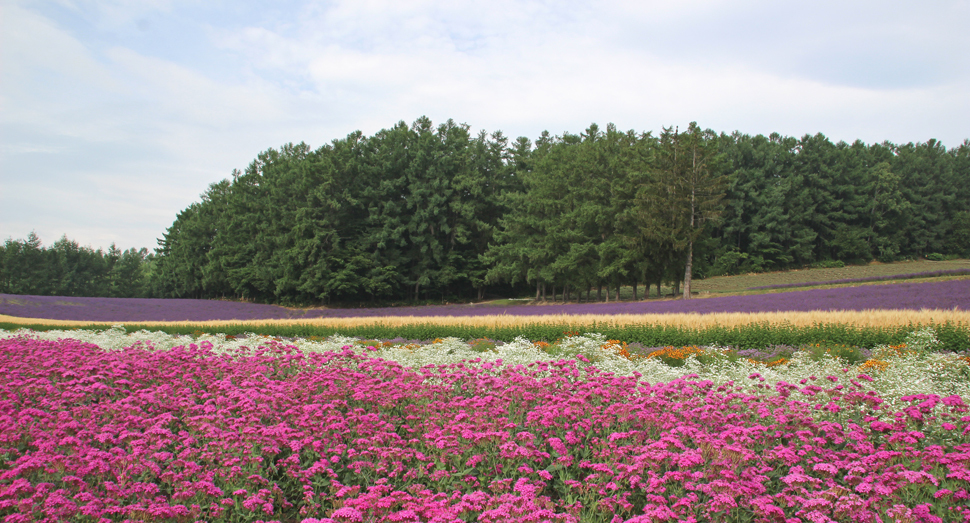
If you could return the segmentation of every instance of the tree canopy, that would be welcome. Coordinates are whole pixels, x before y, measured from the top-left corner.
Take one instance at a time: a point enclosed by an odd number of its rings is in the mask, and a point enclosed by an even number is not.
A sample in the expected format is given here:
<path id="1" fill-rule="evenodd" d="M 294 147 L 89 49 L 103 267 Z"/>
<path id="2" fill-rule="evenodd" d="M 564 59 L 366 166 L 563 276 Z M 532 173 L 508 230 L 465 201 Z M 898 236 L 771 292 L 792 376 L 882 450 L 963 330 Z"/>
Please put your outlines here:
<path id="1" fill-rule="evenodd" d="M 970 140 L 950 150 L 935 140 L 900 145 L 833 142 L 822 134 L 793 137 L 717 133 L 692 123 L 683 131 L 665 127 L 660 135 L 593 124 L 581 133 L 510 139 L 499 131 L 471 133 L 470 126 L 449 121 L 436 126 L 425 116 L 409 125 L 402 121 L 369 137 L 358 131 L 315 149 L 302 142 L 265 150 L 247 168 L 211 185 L 199 200 L 178 214 L 152 255 L 145 249 L 95 251 L 64 238 L 45 249 L 35 235 L 0 246 L 0 292 L 28 294 L 229 298 L 290 305 L 481 298 L 486 295 L 534 295 L 546 299 L 615 299 L 620 285 L 682 285 L 688 297 L 691 278 L 842 262 L 890 261 L 929 255 L 968 255 L 970 250 Z"/>

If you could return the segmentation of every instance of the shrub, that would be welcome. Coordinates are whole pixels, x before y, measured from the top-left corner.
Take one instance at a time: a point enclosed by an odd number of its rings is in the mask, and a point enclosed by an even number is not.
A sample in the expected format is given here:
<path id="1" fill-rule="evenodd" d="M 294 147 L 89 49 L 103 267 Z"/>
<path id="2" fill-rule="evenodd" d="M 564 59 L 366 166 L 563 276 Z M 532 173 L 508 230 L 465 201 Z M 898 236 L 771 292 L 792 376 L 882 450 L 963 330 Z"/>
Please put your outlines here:
<path id="1" fill-rule="evenodd" d="M 811 267 L 818 268 L 842 268 L 846 265 L 842 260 L 824 260 L 815 263 Z"/>

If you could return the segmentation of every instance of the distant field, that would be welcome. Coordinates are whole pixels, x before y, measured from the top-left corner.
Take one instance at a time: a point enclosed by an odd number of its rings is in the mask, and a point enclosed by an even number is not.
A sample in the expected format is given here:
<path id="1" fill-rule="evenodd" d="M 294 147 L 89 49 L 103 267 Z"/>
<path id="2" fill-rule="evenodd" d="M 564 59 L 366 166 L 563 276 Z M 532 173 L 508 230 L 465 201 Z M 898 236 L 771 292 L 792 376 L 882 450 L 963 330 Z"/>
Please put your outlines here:
<path id="1" fill-rule="evenodd" d="M 625 323 L 705 323 L 716 317 L 721 325 L 768 321 L 772 323 L 791 322 L 796 318 L 801 322 L 848 322 L 844 319 L 853 316 L 852 325 L 870 318 L 897 318 L 892 320 L 877 320 L 881 324 L 966 322 L 970 316 L 970 277 L 940 281 L 848 286 L 731 296 L 722 295 L 692 300 L 655 300 L 602 303 L 491 306 L 463 305 L 358 309 L 291 309 L 275 306 L 211 300 L 187 300 L 49 297 L 0 295 L 0 322 L 22 324 L 48 323 L 74 325 L 88 322 L 149 324 L 155 322 L 260 323 L 290 323 L 339 325 L 422 323 L 500 324 L 509 323 L 578 322 L 588 324 L 621 321 Z M 917 321 L 912 314 L 923 314 Z"/>
<path id="2" fill-rule="evenodd" d="M 738 293 L 754 287 L 759 287 L 814 282 L 831 282 L 848 279 L 857 279 L 965 269 L 970 271 L 970 260 L 961 259 L 948 261 L 930 261 L 926 260 L 885 264 L 876 262 L 865 265 L 826 269 L 808 269 L 707 278 L 703 280 L 695 280 L 692 284 L 693 289 L 698 292 L 721 293 Z"/>

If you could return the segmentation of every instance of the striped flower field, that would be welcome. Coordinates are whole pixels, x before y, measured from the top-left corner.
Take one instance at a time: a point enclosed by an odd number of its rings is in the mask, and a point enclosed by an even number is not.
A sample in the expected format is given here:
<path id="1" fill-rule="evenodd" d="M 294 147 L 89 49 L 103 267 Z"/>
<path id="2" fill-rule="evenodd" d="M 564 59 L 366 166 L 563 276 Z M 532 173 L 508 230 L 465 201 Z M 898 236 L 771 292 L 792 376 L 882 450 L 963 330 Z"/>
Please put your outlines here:
<path id="1" fill-rule="evenodd" d="M 253 336 L 204 335 L 193 338 L 111 329 L 104 331 L 5 332 L 0 342 L 4 357 L 0 383 L 0 514 L 4 521 L 424 521 L 573 521 L 577 522 L 732 521 L 913 521 L 970 521 L 970 366 L 964 355 L 941 353 L 932 329 L 914 330 L 902 345 L 866 347 L 772 347 L 748 353 L 725 347 L 641 347 L 590 335 L 570 335 L 554 342 L 470 340 L 282 340 Z"/>

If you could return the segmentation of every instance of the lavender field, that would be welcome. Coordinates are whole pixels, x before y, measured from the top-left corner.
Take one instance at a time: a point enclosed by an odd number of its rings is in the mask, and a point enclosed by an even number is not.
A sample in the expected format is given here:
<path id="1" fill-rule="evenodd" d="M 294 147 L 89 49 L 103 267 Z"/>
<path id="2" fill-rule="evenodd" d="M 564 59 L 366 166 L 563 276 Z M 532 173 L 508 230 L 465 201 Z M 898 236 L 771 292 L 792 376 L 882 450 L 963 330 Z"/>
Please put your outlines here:
<path id="1" fill-rule="evenodd" d="M 689 300 L 618 302 L 610 303 L 495 306 L 485 304 L 355 309 L 294 309 L 277 306 L 213 300 L 97 298 L 71 298 L 48 296 L 25 296 L 0 294 L 0 314 L 17 317 L 53 320 L 114 322 L 298 319 L 406 316 L 424 317 L 441 316 L 464 317 L 505 314 L 517 316 L 568 315 L 660 314 L 691 313 L 807 311 L 918 310 L 925 309 L 970 310 L 970 279 L 937 282 L 905 283 L 794 291 L 754 295 L 717 297 Z"/>

